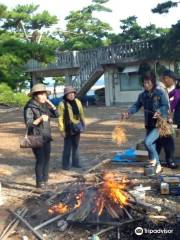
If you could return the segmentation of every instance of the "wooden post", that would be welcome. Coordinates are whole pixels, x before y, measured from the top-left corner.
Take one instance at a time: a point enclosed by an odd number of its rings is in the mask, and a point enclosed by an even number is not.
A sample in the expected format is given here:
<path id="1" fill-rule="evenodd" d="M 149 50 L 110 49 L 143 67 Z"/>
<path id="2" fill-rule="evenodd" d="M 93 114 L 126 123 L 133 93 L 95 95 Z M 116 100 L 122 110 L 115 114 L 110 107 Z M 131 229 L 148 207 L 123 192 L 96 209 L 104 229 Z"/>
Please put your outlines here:
<path id="1" fill-rule="evenodd" d="M 72 76 L 68 75 L 66 75 L 65 78 L 65 85 L 67 86 L 72 85 Z"/>
<path id="2" fill-rule="evenodd" d="M 30 87 L 31 89 L 37 82 L 37 78 L 34 72 L 31 72 L 30 74 L 31 78 Z"/>

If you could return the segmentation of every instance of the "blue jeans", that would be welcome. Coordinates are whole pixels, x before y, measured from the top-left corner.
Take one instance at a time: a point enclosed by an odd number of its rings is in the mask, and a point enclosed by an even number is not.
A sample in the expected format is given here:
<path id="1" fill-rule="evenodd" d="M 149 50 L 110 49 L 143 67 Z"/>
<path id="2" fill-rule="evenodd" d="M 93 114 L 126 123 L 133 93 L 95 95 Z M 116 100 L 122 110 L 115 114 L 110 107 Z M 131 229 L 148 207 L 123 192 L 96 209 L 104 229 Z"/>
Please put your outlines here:
<path id="1" fill-rule="evenodd" d="M 157 165 L 160 165 L 160 162 L 158 153 L 156 149 L 156 143 L 155 143 L 156 141 L 159 137 L 159 132 L 157 128 L 154 128 L 150 130 L 148 128 L 147 131 L 147 135 L 144 141 L 146 147 L 148 151 L 150 160 L 155 160 Z"/>

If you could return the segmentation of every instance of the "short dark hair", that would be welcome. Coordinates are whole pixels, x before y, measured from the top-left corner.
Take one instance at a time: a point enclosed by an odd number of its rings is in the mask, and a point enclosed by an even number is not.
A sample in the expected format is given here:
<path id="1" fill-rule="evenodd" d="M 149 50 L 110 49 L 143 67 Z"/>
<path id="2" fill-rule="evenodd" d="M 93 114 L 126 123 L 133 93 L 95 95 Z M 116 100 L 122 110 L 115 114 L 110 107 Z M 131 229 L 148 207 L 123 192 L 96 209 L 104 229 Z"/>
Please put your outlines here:
<path id="1" fill-rule="evenodd" d="M 152 82 L 155 88 L 156 84 L 156 77 L 154 72 L 152 71 L 149 71 L 145 72 L 142 76 L 142 83 L 143 85 L 144 81 L 148 80 Z"/>
<path id="2" fill-rule="evenodd" d="M 166 70 L 162 73 L 162 77 L 168 77 L 173 79 L 174 80 L 178 79 L 177 78 L 175 73 L 171 70 L 168 69 Z"/>
<path id="3" fill-rule="evenodd" d="M 176 84 L 176 89 L 180 89 L 180 78 L 178 78 Z"/>

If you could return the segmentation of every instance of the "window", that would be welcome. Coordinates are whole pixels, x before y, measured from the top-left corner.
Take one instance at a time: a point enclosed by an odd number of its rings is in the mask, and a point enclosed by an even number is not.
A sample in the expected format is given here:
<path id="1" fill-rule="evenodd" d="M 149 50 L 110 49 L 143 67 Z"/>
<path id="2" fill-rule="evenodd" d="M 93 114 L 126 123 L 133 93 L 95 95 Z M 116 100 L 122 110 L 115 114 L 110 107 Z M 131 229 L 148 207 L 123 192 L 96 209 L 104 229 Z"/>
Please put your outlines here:
<path id="1" fill-rule="evenodd" d="M 141 90 L 142 88 L 141 83 L 140 85 L 139 75 L 136 73 L 124 73 L 119 75 L 120 83 L 120 91 L 134 91 Z"/>

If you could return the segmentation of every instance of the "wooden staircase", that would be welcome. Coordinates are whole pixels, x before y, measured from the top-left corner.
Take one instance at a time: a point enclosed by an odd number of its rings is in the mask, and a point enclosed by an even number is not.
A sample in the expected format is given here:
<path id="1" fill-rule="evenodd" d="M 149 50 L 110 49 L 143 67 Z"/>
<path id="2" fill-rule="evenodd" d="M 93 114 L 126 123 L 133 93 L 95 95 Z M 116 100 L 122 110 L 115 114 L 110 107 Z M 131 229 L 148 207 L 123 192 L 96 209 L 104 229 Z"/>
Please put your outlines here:
<path id="1" fill-rule="evenodd" d="M 82 61 L 85 60 L 84 63 L 81 64 L 80 70 L 78 75 L 73 79 L 72 84 L 77 90 L 78 96 L 80 97 L 87 93 L 89 90 L 102 75 L 104 72 L 103 66 L 99 64 L 98 54 L 97 50 L 93 50 L 89 51 L 84 51 L 82 57 L 80 54 L 79 56 L 80 62 L 84 62 Z"/>
<path id="2" fill-rule="evenodd" d="M 122 66 L 126 64 L 131 64 L 147 59 L 147 54 L 151 52 L 153 48 L 153 41 L 145 41 L 133 43 L 112 45 L 107 47 L 102 47 L 94 49 L 79 51 L 74 51 L 60 52 L 56 53 L 56 63 L 47 64 L 46 66 L 34 60 L 30 60 L 26 67 L 26 72 L 29 72 L 37 77 L 40 76 L 52 77 L 53 76 L 73 76 L 71 83 L 77 90 L 79 96 L 86 94 L 89 90 L 102 75 L 104 72 L 104 66 Z"/>

